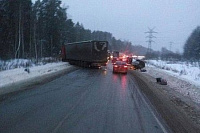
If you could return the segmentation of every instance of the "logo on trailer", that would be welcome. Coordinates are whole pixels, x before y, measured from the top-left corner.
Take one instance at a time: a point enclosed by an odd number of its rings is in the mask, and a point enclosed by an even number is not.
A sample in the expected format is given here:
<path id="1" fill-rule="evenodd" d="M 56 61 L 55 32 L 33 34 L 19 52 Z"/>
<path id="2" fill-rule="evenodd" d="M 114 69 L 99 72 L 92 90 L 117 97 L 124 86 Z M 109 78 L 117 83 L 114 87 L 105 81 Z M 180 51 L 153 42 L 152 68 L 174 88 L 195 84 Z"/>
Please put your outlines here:
<path id="1" fill-rule="evenodd" d="M 94 43 L 94 48 L 95 50 L 98 51 L 98 52 L 105 49 L 107 47 L 105 42 L 100 43 L 100 45 L 102 46 L 102 49 L 98 49 L 97 44 L 96 42 Z M 103 45 L 103 46 L 102 45 Z"/>

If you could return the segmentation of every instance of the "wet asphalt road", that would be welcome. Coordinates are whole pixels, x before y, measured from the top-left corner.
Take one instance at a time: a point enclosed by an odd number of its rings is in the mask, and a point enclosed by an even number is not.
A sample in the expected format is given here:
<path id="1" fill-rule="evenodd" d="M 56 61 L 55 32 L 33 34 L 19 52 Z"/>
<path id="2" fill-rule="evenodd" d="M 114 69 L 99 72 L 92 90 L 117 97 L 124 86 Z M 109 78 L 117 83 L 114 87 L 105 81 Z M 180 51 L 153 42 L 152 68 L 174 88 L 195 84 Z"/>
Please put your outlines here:
<path id="1" fill-rule="evenodd" d="M 134 77 L 130 74 L 125 75 L 121 74 L 113 74 L 111 66 L 106 71 L 99 69 L 80 69 L 65 75 L 50 82 L 30 90 L 25 91 L 8 98 L 0 103 L 0 133 L 10 133 L 55 133 L 59 132 L 68 133 L 138 133 L 142 132 L 149 133 L 159 133 L 166 132 L 162 125 L 152 112 L 152 111 L 147 104 L 134 81 Z"/>

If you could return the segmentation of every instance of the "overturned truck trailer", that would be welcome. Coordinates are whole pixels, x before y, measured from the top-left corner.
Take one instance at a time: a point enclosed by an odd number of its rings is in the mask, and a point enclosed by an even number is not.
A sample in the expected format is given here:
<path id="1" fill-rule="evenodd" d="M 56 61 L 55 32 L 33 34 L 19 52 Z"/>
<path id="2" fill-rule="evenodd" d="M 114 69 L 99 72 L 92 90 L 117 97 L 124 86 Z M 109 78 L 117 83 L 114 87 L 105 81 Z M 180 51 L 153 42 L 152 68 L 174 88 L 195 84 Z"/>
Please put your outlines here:
<path id="1" fill-rule="evenodd" d="M 63 44 L 62 51 L 62 61 L 66 61 L 73 65 L 76 65 L 86 67 L 95 67 L 106 66 L 107 60 L 107 56 L 108 42 L 106 41 L 81 41 L 83 42 L 68 43 L 64 45 Z"/>

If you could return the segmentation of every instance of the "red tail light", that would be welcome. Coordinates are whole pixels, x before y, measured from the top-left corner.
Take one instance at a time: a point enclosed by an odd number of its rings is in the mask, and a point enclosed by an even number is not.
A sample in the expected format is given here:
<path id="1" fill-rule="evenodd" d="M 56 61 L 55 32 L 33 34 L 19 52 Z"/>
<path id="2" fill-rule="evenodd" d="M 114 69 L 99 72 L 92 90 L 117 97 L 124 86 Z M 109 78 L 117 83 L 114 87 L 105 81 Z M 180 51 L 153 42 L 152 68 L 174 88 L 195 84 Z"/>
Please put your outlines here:
<path id="1" fill-rule="evenodd" d="M 124 66 L 124 68 L 127 68 L 127 66 Z"/>
<path id="2" fill-rule="evenodd" d="M 66 58 L 66 52 L 65 45 L 63 45 L 61 49 L 61 54 L 62 60 L 65 60 Z"/>
<path id="3" fill-rule="evenodd" d="M 114 65 L 114 67 L 119 67 L 116 65 Z"/>

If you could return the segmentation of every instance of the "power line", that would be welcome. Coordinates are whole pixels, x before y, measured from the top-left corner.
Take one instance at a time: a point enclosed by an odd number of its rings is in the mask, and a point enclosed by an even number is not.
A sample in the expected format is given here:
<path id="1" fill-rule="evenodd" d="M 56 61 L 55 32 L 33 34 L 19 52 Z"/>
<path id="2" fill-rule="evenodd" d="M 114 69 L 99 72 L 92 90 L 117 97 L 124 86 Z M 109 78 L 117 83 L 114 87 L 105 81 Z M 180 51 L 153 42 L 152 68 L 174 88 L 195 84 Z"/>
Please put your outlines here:
<path id="1" fill-rule="evenodd" d="M 153 38 L 157 38 L 152 34 L 154 33 L 158 33 L 154 31 L 155 27 L 151 29 L 148 27 L 149 31 L 145 32 L 146 33 L 149 35 L 145 37 L 149 39 L 145 42 L 148 42 L 148 46 L 147 53 L 151 53 L 151 44 L 153 41 L 154 43 Z"/>

